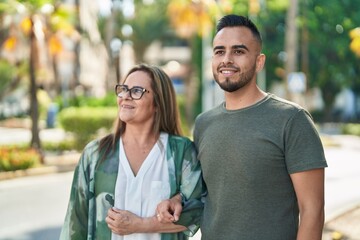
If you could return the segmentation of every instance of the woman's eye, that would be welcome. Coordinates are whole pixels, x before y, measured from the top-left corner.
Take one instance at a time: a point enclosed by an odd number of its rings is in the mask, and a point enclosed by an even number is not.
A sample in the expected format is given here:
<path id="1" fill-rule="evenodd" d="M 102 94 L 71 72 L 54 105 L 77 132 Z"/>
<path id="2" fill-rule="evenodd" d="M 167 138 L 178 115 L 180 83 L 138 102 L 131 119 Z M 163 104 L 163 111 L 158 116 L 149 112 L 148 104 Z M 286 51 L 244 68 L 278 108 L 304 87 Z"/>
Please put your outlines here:
<path id="1" fill-rule="evenodd" d="M 133 89 L 133 93 L 138 94 L 138 93 L 142 93 L 142 89 L 138 88 L 134 88 L 136 89 Z"/>

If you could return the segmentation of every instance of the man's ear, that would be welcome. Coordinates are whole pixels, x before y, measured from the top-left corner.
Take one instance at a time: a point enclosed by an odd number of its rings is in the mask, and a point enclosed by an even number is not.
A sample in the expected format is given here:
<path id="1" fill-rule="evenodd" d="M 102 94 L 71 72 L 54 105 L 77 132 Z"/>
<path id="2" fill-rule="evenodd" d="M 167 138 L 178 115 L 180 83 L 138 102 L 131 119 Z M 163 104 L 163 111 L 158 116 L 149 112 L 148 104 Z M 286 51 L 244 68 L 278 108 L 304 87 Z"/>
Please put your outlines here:
<path id="1" fill-rule="evenodd" d="M 261 71 L 263 68 L 265 64 L 266 58 L 265 54 L 262 54 L 262 53 L 258 55 L 256 61 L 256 71 L 257 73 Z"/>

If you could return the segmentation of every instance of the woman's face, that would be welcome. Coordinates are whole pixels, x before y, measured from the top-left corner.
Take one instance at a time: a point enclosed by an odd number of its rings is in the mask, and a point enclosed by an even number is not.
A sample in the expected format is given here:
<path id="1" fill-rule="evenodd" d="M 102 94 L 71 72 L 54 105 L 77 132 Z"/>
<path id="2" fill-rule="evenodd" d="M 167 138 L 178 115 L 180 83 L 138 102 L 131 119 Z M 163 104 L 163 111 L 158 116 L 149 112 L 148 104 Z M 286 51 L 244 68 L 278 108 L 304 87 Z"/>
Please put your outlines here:
<path id="1" fill-rule="evenodd" d="M 146 89 L 141 98 L 137 100 L 133 100 L 128 92 L 122 97 L 118 97 L 117 101 L 119 109 L 119 116 L 121 120 L 127 124 L 144 124 L 148 123 L 152 126 L 154 118 L 155 109 L 153 95 L 153 91 L 151 87 L 151 79 L 146 72 L 140 71 L 135 71 L 128 76 L 123 85 L 127 85 L 128 89 L 135 87 L 140 87 Z"/>

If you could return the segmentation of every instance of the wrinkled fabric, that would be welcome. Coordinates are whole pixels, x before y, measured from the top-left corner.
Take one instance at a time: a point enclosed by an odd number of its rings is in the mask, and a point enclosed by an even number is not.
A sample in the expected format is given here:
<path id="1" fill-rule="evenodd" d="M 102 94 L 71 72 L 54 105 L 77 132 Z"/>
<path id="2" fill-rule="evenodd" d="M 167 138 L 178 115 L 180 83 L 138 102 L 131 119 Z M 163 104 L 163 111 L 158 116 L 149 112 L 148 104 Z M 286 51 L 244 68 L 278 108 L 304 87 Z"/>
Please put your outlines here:
<path id="1" fill-rule="evenodd" d="M 111 232 L 105 221 L 108 209 L 112 207 L 119 163 L 119 142 L 116 143 L 116 149 L 105 160 L 100 161 L 98 148 L 99 144 L 99 140 L 94 140 L 86 146 L 80 158 L 80 160 L 75 170 L 71 190 L 70 199 L 63 227 L 61 233 L 60 240 L 66 240 L 99 239 L 104 240 L 111 239 Z M 205 188 L 202 179 L 200 164 L 196 157 L 195 149 L 193 144 L 189 139 L 177 136 L 169 135 L 166 150 L 166 158 L 168 162 L 171 197 L 181 192 L 184 197 L 184 202 L 183 211 L 179 220 L 176 224 L 180 224 L 187 227 L 188 231 L 173 234 L 165 233 L 161 234 L 161 240 L 177 240 L 188 239 L 187 235 L 192 236 L 198 230 L 203 208 L 201 197 L 205 193 Z"/>

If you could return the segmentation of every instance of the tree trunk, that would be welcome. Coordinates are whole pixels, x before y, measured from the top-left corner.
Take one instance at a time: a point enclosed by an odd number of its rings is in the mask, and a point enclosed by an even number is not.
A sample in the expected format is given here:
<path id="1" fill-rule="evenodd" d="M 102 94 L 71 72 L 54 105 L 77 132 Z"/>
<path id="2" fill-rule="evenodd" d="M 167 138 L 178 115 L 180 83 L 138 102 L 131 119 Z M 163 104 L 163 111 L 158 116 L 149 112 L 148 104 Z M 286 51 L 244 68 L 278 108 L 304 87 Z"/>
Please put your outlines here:
<path id="1" fill-rule="evenodd" d="M 285 77 L 284 81 L 286 88 L 286 98 L 290 100 L 291 100 L 291 93 L 289 92 L 287 80 L 289 73 L 297 71 L 297 62 L 298 44 L 298 40 L 297 42 L 298 36 L 296 22 L 298 11 L 298 0 L 290 0 L 290 4 L 287 13 L 286 21 L 285 44 L 285 50 L 287 57 L 285 63 Z"/>
<path id="2" fill-rule="evenodd" d="M 73 78 L 73 87 L 80 85 L 80 79 L 81 65 L 80 61 L 81 41 L 81 36 L 80 38 L 76 40 L 74 49 L 75 55 L 74 67 Z M 76 29 L 80 36 L 82 35 L 81 21 L 80 16 L 80 4 L 79 0 L 75 0 L 76 14 Z"/>
<path id="3" fill-rule="evenodd" d="M 31 130 L 32 136 L 30 146 L 36 149 L 41 153 L 41 146 L 39 134 L 39 128 L 38 124 L 39 116 L 39 106 L 37 96 L 36 72 L 36 63 L 38 55 L 38 51 L 36 39 L 34 31 L 34 24 L 32 19 L 32 24 L 30 36 L 30 55 L 29 64 L 30 86 L 30 116 L 32 121 L 32 125 Z"/>

